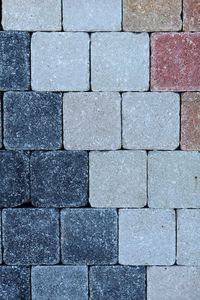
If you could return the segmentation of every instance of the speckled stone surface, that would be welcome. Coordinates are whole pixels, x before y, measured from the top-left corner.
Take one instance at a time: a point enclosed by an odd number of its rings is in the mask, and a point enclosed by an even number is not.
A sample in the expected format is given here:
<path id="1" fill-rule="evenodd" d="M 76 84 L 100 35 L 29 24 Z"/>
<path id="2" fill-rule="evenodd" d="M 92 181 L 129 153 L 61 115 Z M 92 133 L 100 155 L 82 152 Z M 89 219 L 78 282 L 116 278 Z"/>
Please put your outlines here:
<path id="1" fill-rule="evenodd" d="M 25 90 L 29 89 L 30 83 L 30 37 L 29 33 L 21 32 L 5 32 L 1 31 L 0 34 L 0 91 L 13 90 Z"/>
<path id="2" fill-rule="evenodd" d="M 62 95 L 55 93 L 17 92 L 8 92 L 4 94 L 4 144 L 7 149 L 14 149 L 30 150 L 41 149 L 49 150 L 61 148 L 62 144 Z"/>
<path id="3" fill-rule="evenodd" d="M 59 238 L 59 212 L 55 209 L 20 208 L 18 209 L 4 209 L 2 213 L 3 241 L 4 252 L 3 257 L 6 264 L 11 265 L 31 265 L 46 264 L 50 265 L 59 263 L 60 259 Z"/>
<path id="4" fill-rule="evenodd" d="M 0 207 L 13 207 L 19 205 L 28 201 L 29 199 L 29 157 L 28 153 L 23 152 L 11 151 L 0 151 Z"/>
<path id="5" fill-rule="evenodd" d="M 90 300 L 103 300 L 107 299 L 114 300 L 145 300 L 145 271 L 144 267 L 119 266 L 95 266 L 91 267 L 89 275 L 90 281 Z"/>
<path id="6" fill-rule="evenodd" d="M 195 31 L 199 32 L 200 30 L 200 4 L 199 0 L 183 0 L 183 30 L 186 31 Z"/>
<path id="7" fill-rule="evenodd" d="M 86 266 L 38 266 L 32 268 L 32 274 L 31 278 L 32 286 L 32 300 L 53 300 L 57 299 L 62 300 L 70 299 L 77 300 L 88 300 L 88 271 Z"/>
<path id="8" fill-rule="evenodd" d="M 64 264 L 85 265 L 93 265 L 116 264 L 117 260 L 117 212 L 113 209 L 89 209 L 63 209 L 61 212 L 61 251 L 62 261 Z"/>
<path id="9" fill-rule="evenodd" d="M 1 143 L 3 142 L 2 139 L 2 129 L 3 131 L 2 124 L 2 95 L 0 92 L 0 147 L 1 149 L 3 144 Z"/>
<path id="10" fill-rule="evenodd" d="M 0 265 L 2 262 L 2 248 L 3 250 L 2 245 L 2 218 L 0 213 Z M 1 291 L 0 293 L 1 295 Z"/>
<path id="11" fill-rule="evenodd" d="M 31 199 L 34 206 L 51 207 L 56 207 L 83 206 L 87 204 L 88 200 L 88 153 L 85 151 L 53 151 L 49 152 L 34 152 L 31 156 Z"/>

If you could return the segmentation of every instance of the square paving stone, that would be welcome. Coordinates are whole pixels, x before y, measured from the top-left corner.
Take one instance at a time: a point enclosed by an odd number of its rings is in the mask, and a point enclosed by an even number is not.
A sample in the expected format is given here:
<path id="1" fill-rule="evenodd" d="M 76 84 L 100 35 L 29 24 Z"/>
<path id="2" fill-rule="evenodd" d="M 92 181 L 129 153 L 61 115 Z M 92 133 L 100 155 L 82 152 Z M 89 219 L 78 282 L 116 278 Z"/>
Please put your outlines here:
<path id="1" fill-rule="evenodd" d="M 88 201 L 88 153 L 84 151 L 52 151 L 48 152 L 36 152 L 32 153 L 31 158 L 31 198 L 33 205 L 45 207 L 73 207 L 86 205 Z"/>
<path id="2" fill-rule="evenodd" d="M 46 209 L 24 208 L 20 208 L 16 209 L 4 209 L 2 215 L 3 239 L 4 254 L 3 258 L 6 264 L 11 265 L 31 265 L 46 264 L 50 265 L 58 263 L 60 259 L 59 238 L 59 212 L 55 209 Z"/>
<path id="3" fill-rule="evenodd" d="M 0 153 L 0 207 L 12 207 L 20 205 L 28 201 L 29 199 L 29 156 L 27 153 L 15 151 L 5 151 L 1 150 Z"/>
<path id="4" fill-rule="evenodd" d="M 200 31 L 200 4 L 199 0 L 183 0 L 183 30 L 186 31 Z"/>
<path id="5" fill-rule="evenodd" d="M 0 90 L 4 91 L 9 90 L 28 90 L 30 86 L 30 37 L 29 33 L 23 32 L 5 32 L 1 31 L 0 34 Z"/>
<path id="6" fill-rule="evenodd" d="M 89 156 L 90 180 L 90 204 L 94 207 L 142 207 L 146 205 L 147 199 L 147 156 L 145 151 L 110 151 L 108 152 L 90 152 Z"/>
<path id="7" fill-rule="evenodd" d="M 4 144 L 7 149 L 18 149 L 27 150 L 42 149 L 49 150 L 61 148 L 62 144 L 62 94 L 51 93 L 21 92 L 8 92 L 4 94 Z"/>
<path id="8" fill-rule="evenodd" d="M 45 32 L 38 32 L 33 34 L 31 46 L 31 62 L 32 82 L 31 82 L 33 90 L 44 91 L 85 91 L 89 90 L 89 36 L 87 33 L 73 32 L 53 32 L 49 33 Z"/>
<path id="9" fill-rule="evenodd" d="M 149 38 L 147 33 L 143 33 L 139 34 L 123 32 L 111 32 L 109 33 L 93 33 L 91 36 L 91 82 L 93 91 L 141 91 L 148 90 L 149 84 Z"/>
<path id="10" fill-rule="evenodd" d="M 32 299 L 35 300 L 57 300 L 55 299 L 64 300 L 68 299 L 71 300 L 88 300 L 88 271 L 86 266 L 38 266 L 32 268 L 32 275 L 31 279 L 32 285 Z"/>
<path id="11" fill-rule="evenodd" d="M 103 300 L 107 299 L 112 300 L 145 300 L 145 267 L 117 266 L 95 266 L 90 268 L 89 276 L 90 282 L 89 284 L 90 288 L 90 300 Z"/>
<path id="12" fill-rule="evenodd" d="M 65 209 L 61 211 L 61 245 L 62 261 L 64 264 L 87 265 L 92 265 L 97 264 L 101 265 L 110 264 L 115 264 L 117 261 L 117 212 L 113 209 L 94 209 L 89 208 L 85 209 Z"/>

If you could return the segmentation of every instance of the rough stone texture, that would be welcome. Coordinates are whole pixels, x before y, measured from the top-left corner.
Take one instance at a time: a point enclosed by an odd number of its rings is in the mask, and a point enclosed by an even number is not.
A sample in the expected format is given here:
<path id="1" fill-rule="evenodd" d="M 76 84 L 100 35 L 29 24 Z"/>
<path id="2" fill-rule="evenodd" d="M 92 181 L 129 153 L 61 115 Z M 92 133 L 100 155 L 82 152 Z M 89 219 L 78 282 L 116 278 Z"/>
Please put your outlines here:
<path id="1" fill-rule="evenodd" d="M 199 253 L 200 245 L 200 238 L 199 240 L 200 232 L 200 226 L 199 228 L 200 220 L 200 210 L 188 209 L 186 210 L 178 210 L 177 215 L 177 263 L 181 265 L 195 265 L 200 266 L 200 257 Z"/>
<path id="2" fill-rule="evenodd" d="M 36 0 L 3 0 L 2 3 L 2 24 L 4 30 L 10 30 L 33 31 L 52 31 L 61 30 L 61 0 L 50 0 L 46 1 Z"/>
<path id="3" fill-rule="evenodd" d="M 33 34 L 31 48 L 32 49 L 31 54 L 32 88 L 35 90 L 45 91 L 83 91 L 89 89 L 89 35 L 86 33 L 71 33 L 61 32 L 57 33 L 55 32 L 47 33 L 38 32 Z"/>
<path id="4" fill-rule="evenodd" d="M 0 34 L 0 91 L 13 90 L 28 90 L 30 85 L 30 37 L 29 33 L 21 32 L 5 32 L 1 31 Z"/>
<path id="5" fill-rule="evenodd" d="M 0 265 L 2 262 L 2 227 L 1 229 L 2 225 L 2 221 L 1 212 L 0 213 Z M 1 292 L 0 290 L 0 294 L 1 296 Z"/>
<path id="6" fill-rule="evenodd" d="M 186 31 L 200 31 L 200 4 L 199 0 L 183 0 L 183 30 Z"/>
<path id="7" fill-rule="evenodd" d="M 200 93 L 183 93 L 181 99 L 181 149 L 184 150 L 200 150 Z"/>
<path id="8" fill-rule="evenodd" d="M 173 210 L 139 209 L 121 209 L 119 212 L 119 263 L 126 265 L 173 265 L 175 261 L 175 214 Z"/>
<path id="9" fill-rule="evenodd" d="M 88 201 L 88 156 L 87 152 L 79 151 L 52 151 L 50 152 L 34 152 L 31 156 L 31 199 L 34 206 L 51 207 L 85 206 Z"/>
<path id="10" fill-rule="evenodd" d="M 200 62 L 199 58 L 200 54 L 200 33 L 154 33 L 151 37 L 151 47 L 152 51 L 151 58 L 151 89 L 153 90 L 192 91 L 196 91 L 200 90 Z"/>
<path id="11" fill-rule="evenodd" d="M 61 245 L 62 261 L 64 264 L 91 265 L 96 264 L 100 265 L 107 264 L 115 264 L 117 261 L 117 212 L 113 209 L 89 209 L 65 209 L 61 211 Z"/>
<path id="12" fill-rule="evenodd" d="M 20 92 L 8 92 L 4 94 L 4 144 L 7 149 L 21 149 L 26 150 L 43 149 L 48 150 L 61 148 L 62 144 L 62 94 L 50 93 Z"/>
<path id="13" fill-rule="evenodd" d="M 4 209 L 2 213 L 3 241 L 4 252 L 3 257 L 6 264 L 11 265 L 29 265 L 48 264 L 50 265 L 58 263 L 60 259 L 59 238 L 59 212 L 55 209 L 48 209 L 20 208 L 18 209 Z"/>
<path id="14" fill-rule="evenodd" d="M 68 93 L 64 95 L 63 113 L 64 119 L 64 148 L 74 150 L 113 150 L 121 148 L 121 96 L 117 93 L 93 93 Z"/>
<path id="15" fill-rule="evenodd" d="M 181 15 L 182 9 L 182 0 L 176 0 L 173 1 L 169 0 L 133 0 L 123 0 L 123 30 L 128 31 L 140 32 L 145 31 L 151 32 L 156 31 L 179 31 L 182 27 Z"/>
<path id="16" fill-rule="evenodd" d="M 0 267 L 0 299 L 3 300 L 30 300 L 30 269 L 27 267 L 2 266 L 1 266 Z"/>
<path id="17" fill-rule="evenodd" d="M 86 266 L 40 266 L 32 268 L 32 300 L 53 300 L 57 299 L 62 300 L 68 299 L 79 300 L 88 300 L 88 271 Z"/>
<path id="18" fill-rule="evenodd" d="M 1 149 L 3 145 L 2 138 L 2 95 L 0 92 L 0 147 Z"/>
<path id="19" fill-rule="evenodd" d="M 145 93 L 129 93 L 123 94 L 122 109 L 122 113 L 123 135 L 122 140 L 123 144 L 123 148 L 130 149 L 156 149 L 173 150 L 177 148 L 179 144 L 179 122 L 180 124 L 179 116 L 180 106 L 179 95 L 174 93 L 152 93 Z"/>
<path id="20" fill-rule="evenodd" d="M 90 299 L 93 300 L 117 299 L 118 300 L 145 300 L 145 271 L 144 267 L 119 266 L 95 266 L 90 268 L 89 279 L 90 277 Z"/>
<path id="21" fill-rule="evenodd" d="M 139 34 L 123 32 L 114 32 L 110 33 L 93 33 L 91 37 L 91 78 L 92 90 L 97 91 L 139 91 L 148 90 L 149 84 L 149 38 L 147 33 L 143 33 Z"/>
<path id="22" fill-rule="evenodd" d="M 149 163 L 148 168 L 149 173 L 148 176 L 148 201 L 150 207 L 163 208 L 188 208 L 192 207 L 195 208 L 200 207 L 199 197 L 200 191 L 200 170 L 199 166 L 200 162 L 200 154 L 197 152 L 185 152 L 181 151 L 171 152 L 166 151 L 164 152 L 150 152 L 148 158 Z"/>
<path id="23" fill-rule="evenodd" d="M 177 299 L 186 300 L 195 300 L 199 299 L 200 293 L 200 284 L 199 280 L 200 276 L 200 269 L 193 267 L 187 267 L 173 266 L 171 267 L 151 267 L 147 268 L 147 296 L 149 300 L 179 300 Z"/>
<path id="24" fill-rule="evenodd" d="M 146 183 L 147 179 L 147 154 L 143 151 L 110 151 L 108 152 L 90 152 L 89 158 L 90 166 L 90 199 L 89 199 L 91 206 L 96 207 L 142 207 L 146 205 L 147 199 Z"/>
<path id="25" fill-rule="evenodd" d="M 0 207 L 11 207 L 19 205 L 28 201 L 29 199 L 29 156 L 27 153 L 10 151 L 5 151 L 1 150 L 0 153 Z"/>
<path id="26" fill-rule="evenodd" d="M 97 31 L 121 31 L 121 0 L 89 0 L 85 1 L 79 0 L 73 1 L 75 0 L 63 0 L 63 24 L 64 30 L 69 31 L 90 31 L 88 32 Z"/>

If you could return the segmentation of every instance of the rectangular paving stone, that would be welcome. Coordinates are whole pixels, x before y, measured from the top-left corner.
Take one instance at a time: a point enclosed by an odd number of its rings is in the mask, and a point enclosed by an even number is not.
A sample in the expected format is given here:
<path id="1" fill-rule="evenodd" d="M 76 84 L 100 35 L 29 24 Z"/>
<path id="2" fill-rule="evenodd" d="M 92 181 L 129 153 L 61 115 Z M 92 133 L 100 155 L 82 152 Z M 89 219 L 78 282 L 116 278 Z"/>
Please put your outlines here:
<path id="1" fill-rule="evenodd" d="M 4 94 L 4 144 L 7 149 L 37 150 L 41 149 L 50 150 L 61 148 L 62 144 L 62 94 L 43 92 L 38 93 L 34 92 L 8 92 Z"/>
<path id="2" fill-rule="evenodd" d="M 143 91 L 148 90 L 149 84 L 149 37 L 147 33 L 143 33 L 139 34 L 123 32 L 112 32 L 110 33 L 93 33 L 91 36 L 91 83 L 93 91 Z"/>
<path id="3" fill-rule="evenodd" d="M 33 34 L 31 46 L 31 68 L 32 80 L 31 84 L 33 90 L 44 91 L 85 91 L 89 90 L 89 36 L 87 33 L 53 32 L 49 33 L 45 32 L 38 32 Z"/>
<path id="4" fill-rule="evenodd" d="M 89 276 L 90 282 L 89 280 L 90 292 L 90 299 L 93 300 L 99 299 L 100 300 L 108 299 L 127 300 L 145 300 L 145 267 L 120 266 L 95 266 L 90 268 Z"/>
<path id="5" fill-rule="evenodd" d="M 91 206 L 96 207 L 145 207 L 147 200 L 147 156 L 145 151 L 110 151 L 108 152 L 90 152 L 89 156 L 90 180 L 89 184 L 90 186 L 89 199 Z"/>
<path id="6" fill-rule="evenodd" d="M 125 265 L 173 265 L 175 262 L 175 214 L 173 210 L 167 210 L 151 209 L 119 209 L 119 263 Z"/>
<path id="7" fill-rule="evenodd" d="M 199 194 L 200 196 L 200 167 L 199 169 L 200 161 L 200 154 L 197 152 L 175 151 L 177 152 L 169 151 L 163 152 L 150 152 L 148 156 L 148 203 L 150 207 L 159 208 L 196 208 L 200 207 Z"/>
<path id="8" fill-rule="evenodd" d="M 183 0 L 183 30 L 186 31 L 195 31 L 199 32 L 200 30 L 200 4 L 199 0 Z"/>
<path id="9" fill-rule="evenodd" d="M 2 95 L 0 92 L 0 148 L 2 148 L 3 144 L 2 138 L 3 140 L 2 132 L 3 128 L 2 127 Z"/>
<path id="10" fill-rule="evenodd" d="M 36 152 L 32 152 L 30 165 L 31 169 L 31 199 L 34 206 L 51 207 L 58 207 L 83 206 L 88 203 L 88 153 L 83 151 L 59 151 L 41 152 L 43 151 Z"/>
<path id="11" fill-rule="evenodd" d="M 37 266 L 32 268 L 32 274 L 31 278 L 32 286 L 32 299 L 35 300 L 41 299 L 42 300 L 57 299 L 62 300 L 67 299 L 80 300 L 88 300 L 88 271 L 86 266 Z"/>
<path id="12" fill-rule="evenodd" d="M 157 92 L 146 93 L 138 92 L 133 93 L 124 93 L 122 103 L 122 119 L 123 129 L 122 131 L 123 135 L 122 139 L 123 143 L 123 148 L 128 149 L 154 149 L 173 150 L 177 148 L 179 144 L 179 127 L 180 119 L 179 121 L 180 104 L 179 95 L 174 93 L 166 92 L 159 93 Z"/>
<path id="13" fill-rule="evenodd" d="M 105 265 L 116 264 L 117 260 L 117 212 L 113 209 L 95 209 L 87 208 L 85 209 L 63 209 L 61 212 L 61 250 L 62 262 L 63 264 L 84 265 Z"/>
<path id="14" fill-rule="evenodd" d="M 64 148 L 68 150 L 113 150 L 121 148 L 121 98 L 119 93 L 96 93 L 90 92 L 88 93 L 68 93 L 64 94 L 63 103 L 63 114 L 64 136 Z"/>
<path id="15" fill-rule="evenodd" d="M 40 264 L 43 265 L 47 264 L 50 265 L 59 263 L 60 258 L 59 239 L 59 212 L 55 209 L 19 208 L 17 209 L 4 209 L 2 213 L 3 241 L 3 246 L 4 250 L 3 257 L 5 263 L 9 265 L 36 265 Z"/>
<path id="16" fill-rule="evenodd" d="M 122 11 L 121 13 L 122 7 L 121 0 L 89 0 L 85 1 L 79 0 L 73 1 L 75 0 L 63 0 L 63 26 L 65 31 L 90 31 L 88 32 L 97 31 L 120 31 L 121 27 Z"/>

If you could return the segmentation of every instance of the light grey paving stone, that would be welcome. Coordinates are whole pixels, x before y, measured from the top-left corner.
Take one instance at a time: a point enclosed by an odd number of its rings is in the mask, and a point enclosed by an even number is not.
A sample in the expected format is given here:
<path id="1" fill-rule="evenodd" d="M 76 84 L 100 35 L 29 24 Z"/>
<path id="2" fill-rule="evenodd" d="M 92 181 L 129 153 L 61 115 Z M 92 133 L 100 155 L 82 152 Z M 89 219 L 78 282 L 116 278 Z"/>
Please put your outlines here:
<path id="1" fill-rule="evenodd" d="M 88 271 L 86 266 L 37 266 L 32 268 L 32 299 L 35 300 L 56 300 L 54 299 L 63 300 L 67 299 L 72 300 L 88 300 Z"/>
<path id="2" fill-rule="evenodd" d="M 68 150 L 113 150 L 121 148 L 121 98 L 119 93 L 96 93 L 91 92 L 87 93 L 68 93 L 64 94 L 63 104 L 64 142 L 64 148 Z"/>
<path id="3" fill-rule="evenodd" d="M 200 196 L 200 153 L 196 152 L 172 151 L 165 151 L 159 152 L 149 152 L 148 159 L 148 199 L 150 207 L 159 208 L 196 208 L 200 207 L 199 194 Z"/>
<path id="4" fill-rule="evenodd" d="M 4 30 L 10 30 L 33 31 L 57 31 L 61 30 L 61 0 L 50 0 L 46 1 L 36 0 L 2 0 L 2 24 Z"/>
<path id="5" fill-rule="evenodd" d="M 123 148 L 128 149 L 154 149 L 173 150 L 177 148 L 179 144 L 179 129 L 180 119 L 179 115 L 180 107 L 180 98 L 177 93 L 163 92 L 164 93 L 154 92 L 148 93 L 136 92 L 134 93 L 127 93 L 123 94 L 122 107 L 123 139 Z"/>
<path id="6" fill-rule="evenodd" d="M 121 0 L 89 0 L 85 1 L 81 0 L 63 0 L 63 24 L 64 30 L 69 31 L 90 31 L 88 32 L 97 31 L 121 31 L 122 7 Z"/>
<path id="7" fill-rule="evenodd" d="M 32 89 L 42 91 L 83 91 L 89 89 L 89 35 L 86 33 L 53 32 L 49 33 L 45 32 L 38 32 L 33 34 L 31 46 L 31 60 L 32 66 L 31 70 L 32 74 Z"/>
<path id="8" fill-rule="evenodd" d="M 171 267 L 147 267 L 147 299 L 150 300 L 196 300 L 200 298 L 200 268 L 192 267 L 173 266 Z"/>
<path id="9" fill-rule="evenodd" d="M 175 214 L 173 210 L 167 210 L 151 209 L 119 209 L 119 263 L 126 265 L 172 265 L 175 261 Z"/>
<path id="10" fill-rule="evenodd" d="M 110 33 L 93 33 L 91 37 L 91 75 L 92 91 L 143 91 L 148 90 L 149 84 L 149 37 L 147 33 L 135 34 L 136 33 L 114 32 Z"/>
<path id="11" fill-rule="evenodd" d="M 146 189 L 147 181 L 147 156 L 145 151 L 110 151 L 108 152 L 90 152 L 89 156 L 90 190 L 90 199 L 89 199 L 91 206 L 96 207 L 142 207 L 146 205 L 147 197 Z"/>

